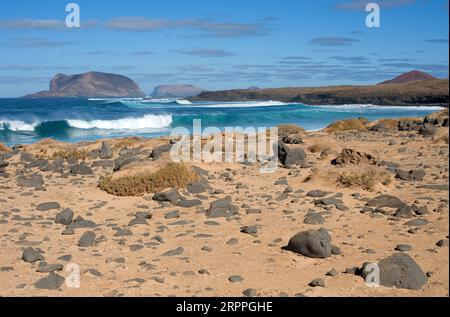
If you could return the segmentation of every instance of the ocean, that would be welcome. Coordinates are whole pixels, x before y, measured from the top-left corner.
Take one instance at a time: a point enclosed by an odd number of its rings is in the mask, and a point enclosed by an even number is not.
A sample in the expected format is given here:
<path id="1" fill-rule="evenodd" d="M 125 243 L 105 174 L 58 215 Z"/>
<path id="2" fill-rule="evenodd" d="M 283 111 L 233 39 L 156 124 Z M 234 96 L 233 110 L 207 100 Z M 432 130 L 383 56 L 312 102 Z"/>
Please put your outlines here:
<path id="1" fill-rule="evenodd" d="M 153 137 L 169 135 L 171 128 L 180 126 L 192 129 L 193 119 L 201 119 L 202 128 L 213 126 L 222 129 L 226 127 L 270 127 L 282 124 L 297 124 L 308 130 L 318 130 L 337 120 L 362 117 L 372 120 L 383 118 L 424 116 L 442 108 L 436 107 L 415 107 L 362 105 L 316 106 L 272 101 L 250 102 L 190 102 L 186 100 L 162 99 L 62 99 L 0 99 L 0 142 L 10 146 L 16 144 L 29 144 L 45 138 L 52 138 L 67 142 L 77 142 L 108 138 L 116 138 L 130 136 Z"/>

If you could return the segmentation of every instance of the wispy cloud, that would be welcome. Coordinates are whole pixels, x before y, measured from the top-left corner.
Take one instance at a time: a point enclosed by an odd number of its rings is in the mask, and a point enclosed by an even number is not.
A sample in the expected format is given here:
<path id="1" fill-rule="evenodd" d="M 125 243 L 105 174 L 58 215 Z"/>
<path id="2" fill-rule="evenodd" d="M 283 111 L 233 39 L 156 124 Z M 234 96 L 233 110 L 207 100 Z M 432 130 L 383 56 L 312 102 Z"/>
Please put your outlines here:
<path id="1" fill-rule="evenodd" d="M 80 43 L 76 41 L 67 41 L 51 40 L 46 38 L 34 37 L 22 37 L 18 38 L 13 38 L 6 44 L 10 47 L 15 48 L 26 48 L 49 47 L 54 47 L 65 46 L 72 45 Z"/>
<path id="2" fill-rule="evenodd" d="M 151 19 L 143 17 L 118 17 L 105 23 L 105 27 L 112 29 L 133 32 L 145 32 L 172 29 L 191 29 L 203 32 L 203 35 L 217 37 L 231 37 L 254 36 L 268 35 L 268 28 L 263 22 L 251 23 L 241 23 L 228 21 L 222 22 L 200 19 L 184 19 L 178 20 L 156 19 Z"/>
<path id="3" fill-rule="evenodd" d="M 351 38 L 343 37 L 316 37 L 309 41 L 309 44 L 311 44 L 323 46 L 349 46 L 354 44 L 355 43 L 359 42 L 359 40 Z"/>
<path id="4" fill-rule="evenodd" d="M 208 58 L 227 57 L 232 56 L 235 54 L 234 53 L 227 51 L 218 49 L 200 48 L 194 48 L 192 49 L 179 50 L 175 51 L 185 55 L 197 56 L 202 57 Z"/>
<path id="5" fill-rule="evenodd" d="M 302 56 L 287 56 L 282 59 L 286 60 L 310 60 L 313 58 Z"/>
<path id="6" fill-rule="evenodd" d="M 0 20 L 0 29 L 7 30 L 15 30 L 19 29 L 26 30 L 60 30 L 65 28 L 65 22 L 61 20 L 46 20 L 24 19 L 17 19 L 15 20 Z"/>
<path id="7" fill-rule="evenodd" d="M 449 42 L 449 40 L 447 39 L 430 39 L 426 40 L 427 42 L 435 44 L 448 44 Z"/>
<path id="8" fill-rule="evenodd" d="M 438 73 L 448 73 L 449 68 L 449 64 L 430 64 L 408 63 L 404 63 L 401 62 L 397 63 L 385 63 L 380 66 L 387 67 L 405 69 L 417 69 L 425 71 L 433 72 Z"/>
<path id="9" fill-rule="evenodd" d="M 65 20 L 45 19 L 16 19 L 12 20 L 0 20 L 0 30 L 54 30 L 58 31 L 67 30 L 73 30 L 66 27 Z M 81 28 L 90 28 L 96 26 L 98 22 L 94 20 L 81 21 Z"/>
<path id="10" fill-rule="evenodd" d="M 156 54 L 152 51 L 146 50 L 141 51 L 131 52 L 130 55 L 135 56 L 147 56 Z"/>
<path id="11" fill-rule="evenodd" d="M 372 1 L 364 0 L 350 0 L 352 1 L 340 2 L 335 5 L 335 8 L 339 10 L 360 11 L 364 11 L 368 3 Z M 417 0 L 378 0 L 373 2 L 377 3 L 382 9 L 386 9 L 404 6 L 415 4 Z"/>
<path id="12" fill-rule="evenodd" d="M 330 59 L 344 62 L 348 62 L 359 63 L 368 62 L 368 60 L 366 57 L 362 56 L 331 56 Z"/>

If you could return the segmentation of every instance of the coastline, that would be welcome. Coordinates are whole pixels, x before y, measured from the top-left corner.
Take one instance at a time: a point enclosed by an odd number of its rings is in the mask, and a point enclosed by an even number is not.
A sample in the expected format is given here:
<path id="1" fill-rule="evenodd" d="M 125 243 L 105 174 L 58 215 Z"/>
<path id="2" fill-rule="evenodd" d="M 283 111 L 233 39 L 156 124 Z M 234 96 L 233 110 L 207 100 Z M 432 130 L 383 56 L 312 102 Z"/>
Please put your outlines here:
<path id="1" fill-rule="evenodd" d="M 447 296 L 449 291 L 448 260 L 448 187 L 448 127 L 442 127 L 445 116 L 435 114 L 428 119 L 436 129 L 398 131 L 392 120 L 381 120 L 383 125 L 371 124 L 369 129 L 343 131 L 351 122 L 335 125 L 331 131 L 305 132 L 298 127 L 283 126 L 281 130 L 288 151 L 300 151 L 306 155 L 296 157 L 299 164 L 285 166 L 282 162 L 275 173 L 261 174 L 258 163 L 184 163 L 198 178 L 194 183 L 166 188 L 153 192 L 139 192 L 139 177 L 156 175 L 170 164 L 168 153 L 169 137 L 154 139 L 130 138 L 69 144 L 48 139 L 4 153 L 0 175 L 1 239 L 3 251 L 0 295 L 25 296 L 192 296 L 241 296 L 246 289 L 253 288 L 258 296 L 277 296 L 281 293 L 293 296 Z M 378 261 L 398 253 L 410 256 L 427 276 L 426 284 L 418 290 L 387 287 L 368 287 L 352 269 L 368 261 Z M 334 252 L 326 258 L 310 258 L 285 249 L 291 237 L 300 231 L 324 229 L 330 234 Z M 49 287 L 42 280 L 64 275 L 67 265 L 78 265 L 81 276 L 81 288 L 72 288 L 60 283 Z M 20 258 L 28 247 L 43 255 L 48 266 L 25 262 Z M 379 197 L 390 197 L 399 203 L 398 208 L 383 206 Z M 211 214 L 219 200 L 231 214 Z M 318 278 L 324 279 L 325 287 L 309 287 L 310 282 Z M 181 177 L 182 169 L 168 179 Z M 432 137 L 424 132 L 434 130 Z M 89 243 L 87 235 L 95 237 Z M 229 282 L 238 276 L 239 282 Z M 331 164 L 338 159 L 339 165 Z"/>

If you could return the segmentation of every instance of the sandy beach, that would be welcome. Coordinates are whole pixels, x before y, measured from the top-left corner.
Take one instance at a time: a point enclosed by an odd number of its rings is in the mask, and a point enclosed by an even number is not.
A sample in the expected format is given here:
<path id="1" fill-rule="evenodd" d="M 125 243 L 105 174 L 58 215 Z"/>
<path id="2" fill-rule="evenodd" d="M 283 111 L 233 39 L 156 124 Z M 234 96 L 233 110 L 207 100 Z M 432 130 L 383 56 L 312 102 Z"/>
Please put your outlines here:
<path id="1" fill-rule="evenodd" d="M 448 112 L 420 130 L 400 131 L 400 122 L 379 124 L 372 122 L 357 130 L 305 132 L 289 130 L 282 143 L 285 148 L 302 150 L 306 155 L 290 166 L 280 163 L 275 173 L 260 174 L 258 163 L 185 163 L 182 167 L 194 174 L 195 180 L 179 188 L 158 190 L 166 195 L 148 192 L 134 196 L 111 195 L 98 185 L 108 178 L 110 187 L 120 192 L 113 180 L 121 180 L 125 177 L 157 172 L 170 162 L 167 151 L 170 138 L 130 138 L 100 141 L 71 144 L 48 140 L 13 148 L 0 148 L 0 270 L 1 296 L 285 296 L 449 296 L 448 208 Z M 395 254 L 406 254 L 419 266 L 427 282 L 417 290 L 386 286 L 368 287 L 358 272 L 365 262 L 378 262 Z M 324 228 L 331 238 L 332 254 L 322 257 L 306 256 L 285 248 L 296 233 Z M 73 287 L 69 280 L 73 267 L 79 269 L 79 287 Z"/>

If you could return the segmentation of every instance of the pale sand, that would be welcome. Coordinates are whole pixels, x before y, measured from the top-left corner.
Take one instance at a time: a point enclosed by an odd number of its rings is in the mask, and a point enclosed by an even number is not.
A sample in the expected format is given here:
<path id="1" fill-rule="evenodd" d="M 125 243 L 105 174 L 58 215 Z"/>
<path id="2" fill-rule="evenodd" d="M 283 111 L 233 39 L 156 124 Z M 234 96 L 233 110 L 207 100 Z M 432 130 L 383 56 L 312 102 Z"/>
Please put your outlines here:
<path id="1" fill-rule="evenodd" d="M 304 179 L 313 172 L 311 168 L 278 169 L 275 174 L 260 174 L 257 166 L 245 166 L 241 164 L 195 164 L 216 177 L 208 182 L 212 188 L 224 190 L 224 194 L 202 193 L 209 198 L 198 208 L 162 207 L 149 194 L 144 197 L 113 197 L 96 187 L 100 176 L 107 175 L 112 171 L 96 168 L 94 176 L 73 176 L 61 177 L 58 173 L 38 172 L 44 176 L 46 192 L 18 187 L 15 176 L 24 170 L 17 155 L 9 161 L 8 177 L 0 177 L 0 212 L 7 212 L 0 215 L 0 242 L 1 250 L 0 267 L 13 267 L 0 273 L 0 296 L 223 296 L 241 296 L 246 288 L 255 288 L 259 296 L 297 295 L 321 296 L 449 296 L 449 249 L 437 247 L 435 242 L 448 238 L 448 191 L 418 189 L 419 184 L 448 184 L 448 144 L 434 142 L 413 132 L 349 132 L 334 136 L 318 132 L 304 135 L 302 148 L 308 153 L 308 159 L 321 174 L 331 168 L 330 161 L 345 147 L 376 155 L 379 159 L 397 163 L 405 170 L 418 168 L 420 164 L 427 165 L 425 179 L 419 182 L 406 182 L 395 180 L 388 186 L 378 185 L 374 192 L 339 186 L 334 181 L 316 177 L 305 183 Z M 393 254 L 396 244 L 412 245 L 412 250 L 407 253 L 420 265 L 424 272 L 433 272 L 427 284 L 419 291 L 381 287 L 373 288 L 367 287 L 361 277 L 342 273 L 349 267 L 361 266 L 365 261 L 377 261 Z M 69 288 L 63 285 L 60 290 L 49 291 L 36 289 L 32 284 L 47 274 L 36 273 L 37 264 L 24 263 L 21 258 L 23 249 L 28 245 L 43 249 L 46 262 L 68 264 L 56 258 L 69 254 L 74 256 L 69 263 L 77 263 L 82 271 L 80 288 Z M 418 206 L 427 206 L 430 213 L 424 216 L 431 223 L 420 228 L 416 234 L 407 233 L 411 227 L 403 225 L 408 219 L 393 222 L 387 215 L 377 219 L 359 212 L 366 203 L 351 196 L 356 191 L 364 198 L 372 198 L 384 193 L 397 196 L 409 205 L 417 201 Z M 296 232 L 325 227 L 332 235 L 332 243 L 342 248 L 342 254 L 325 259 L 311 259 L 282 249 Z M 107 240 L 84 250 L 76 247 L 81 234 L 89 229 L 78 229 L 73 236 L 61 236 L 64 226 L 53 223 L 56 213 L 65 208 L 73 209 L 76 216 L 95 221 L 97 237 L 104 235 Z M 308 210 L 327 211 L 313 205 L 314 198 L 305 197 L 307 191 L 317 189 L 343 194 L 342 200 L 349 210 L 343 212 L 331 207 L 323 225 L 307 225 L 302 222 Z M 207 219 L 204 212 L 213 201 L 230 195 L 235 205 L 240 206 L 244 203 L 262 210 L 262 214 L 248 214 L 241 208 L 237 219 Z M 306 147 L 317 142 L 323 142 L 331 146 L 335 153 L 324 159 L 308 151 Z M 136 211 L 149 211 L 154 215 L 147 226 L 126 227 Z M 285 201 L 274 200 L 285 190 L 286 185 L 273 185 L 281 177 L 285 177 L 294 191 Z M 56 201 L 62 206 L 60 210 L 36 211 L 37 203 Z M 240 232 L 240 228 L 247 225 L 258 225 L 257 238 Z M 134 235 L 126 237 L 114 237 L 114 226 L 130 229 Z M 183 246 L 184 252 L 181 256 L 161 257 L 162 253 Z M 325 279 L 326 287 L 311 287 L 307 284 L 318 277 Z M 38 148 L 51 149 L 50 144 L 27 146 L 26 151 L 39 154 Z M 182 213 L 180 218 L 166 220 L 163 215 L 176 209 Z M 228 181 L 219 177 L 228 167 L 232 172 L 234 180 Z M 156 267 L 147 272 L 138 265 L 144 260 Z M 240 275 L 245 279 L 237 284 L 227 281 L 231 275 Z M 341 273 L 333 278 L 324 275 L 333 267 Z M 139 243 L 145 247 L 133 253 L 128 246 Z M 84 272 L 92 267 L 103 275 L 98 277 Z M 142 147 L 151 149 L 158 140 L 145 141 Z M 28 221 L 16 221 L 13 216 L 38 218 Z M 226 242 L 232 238 L 239 239 L 238 244 L 229 246 Z M 87 148 L 96 150 L 101 144 L 95 141 Z M 125 258 L 125 263 L 121 264 L 106 259 Z M 165 241 L 161 244 L 151 238 L 160 235 Z M 235 189 L 238 183 L 246 184 L 249 189 Z M 219 226 L 205 225 L 208 220 L 217 221 Z M 187 221 L 186 225 L 169 225 L 180 220 Z M 196 198 L 181 189 L 183 196 L 191 199 Z M 203 246 L 211 246 L 212 252 L 201 251 Z M 164 232 L 157 232 L 158 226 L 168 226 Z M 102 202 L 107 203 L 96 210 L 92 207 Z M 154 277 L 164 278 L 164 283 L 155 282 Z M 273 195 L 270 204 L 263 195 Z M 198 274 L 200 269 L 206 269 L 210 274 Z M 211 237 L 194 237 L 198 234 L 209 234 Z M 28 169 L 24 174 L 31 175 L 35 170 Z M 373 254 L 363 253 L 367 249 L 375 250 Z M 140 277 L 144 282 L 128 281 Z M 440 133 L 448 133 L 448 129 L 441 129 Z M 405 148 L 405 152 L 399 153 L 399 148 Z M 392 139 L 397 144 L 388 145 Z M 59 275 L 68 276 L 63 270 Z"/>

